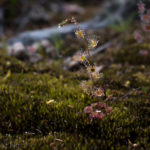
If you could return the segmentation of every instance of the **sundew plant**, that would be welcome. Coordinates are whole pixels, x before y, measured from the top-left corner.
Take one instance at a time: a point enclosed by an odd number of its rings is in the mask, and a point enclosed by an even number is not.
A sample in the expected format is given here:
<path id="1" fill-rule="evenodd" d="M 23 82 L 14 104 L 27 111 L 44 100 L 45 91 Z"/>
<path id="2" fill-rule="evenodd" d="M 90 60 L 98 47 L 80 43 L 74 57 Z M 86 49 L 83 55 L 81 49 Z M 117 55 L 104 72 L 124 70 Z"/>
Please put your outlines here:
<path id="1" fill-rule="evenodd" d="M 93 96 L 97 98 L 101 97 L 105 95 L 103 89 L 99 87 L 97 89 L 94 85 L 94 82 L 100 78 L 101 78 L 102 74 L 102 73 L 99 72 L 99 67 L 94 64 L 91 60 L 90 57 L 91 57 L 90 52 L 95 49 L 98 43 L 98 41 L 95 36 L 95 38 L 87 38 L 87 37 L 84 30 L 82 29 L 81 29 L 80 25 L 74 17 L 72 17 L 72 18 L 64 20 L 63 22 L 59 24 L 59 28 L 63 27 L 64 25 L 68 23 L 72 23 L 76 25 L 77 26 L 77 30 L 75 32 L 76 37 L 82 40 L 85 46 L 85 50 L 83 50 L 76 56 L 79 61 L 85 66 L 87 73 L 89 76 L 89 81 L 84 81 L 81 83 L 81 87 L 84 92 L 90 96 Z M 106 114 L 110 113 L 112 108 L 106 106 L 106 104 L 102 102 L 96 102 L 98 103 L 94 103 L 89 106 L 85 107 L 84 112 L 89 115 L 90 118 L 92 119 L 96 118 L 97 119 L 103 119 L 106 115 Z"/>
<path id="2" fill-rule="evenodd" d="M 138 44 L 142 44 L 145 40 L 146 43 L 145 36 L 146 36 L 148 40 L 150 39 L 149 34 L 146 33 L 150 33 L 150 9 L 146 8 L 146 7 L 145 3 L 141 0 L 140 1 L 138 4 L 138 10 L 141 22 L 142 31 L 136 30 L 134 32 L 134 38 Z M 146 49 L 142 49 L 139 51 L 140 55 L 145 56 L 149 55 L 148 54 L 148 51 Z"/>
<path id="3" fill-rule="evenodd" d="M 144 2 L 141 0 L 138 4 L 138 9 L 141 22 L 141 23 L 143 30 L 143 35 L 145 31 L 146 34 L 147 33 L 149 33 L 150 31 L 150 9 L 147 9 Z M 138 44 L 139 43 L 143 43 L 144 39 L 144 37 L 140 31 L 136 30 L 134 33 L 134 37 Z"/>
<path id="4" fill-rule="evenodd" d="M 91 55 L 90 57 L 90 51 L 94 49 L 94 47 L 95 49 L 98 43 L 98 40 L 95 38 L 91 38 L 93 39 L 86 38 L 86 36 L 84 30 L 81 29 L 80 25 L 74 17 L 70 18 L 72 19 L 67 19 L 61 23 L 59 24 L 59 28 L 64 26 L 65 24 L 70 23 L 74 23 L 77 27 L 77 31 L 76 29 L 75 34 L 77 37 L 78 38 L 83 40 L 85 46 L 85 50 L 83 50 L 79 53 L 77 57 L 78 57 L 78 59 L 85 67 L 89 76 L 90 80 L 92 83 L 96 80 L 100 78 L 101 77 L 101 73 L 99 73 L 99 71 L 98 67 L 91 62 L 90 59 Z M 85 86 L 85 82 L 83 82 L 82 84 L 82 88 L 88 95 L 89 93 L 90 92 L 94 93 L 96 92 L 92 90 L 94 89 L 93 84 L 89 87 L 86 85 Z M 102 90 L 101 89 L 100 91 L 95 93 L 98 93 L 95 95 L 100 96 L 103 94 Z"/>

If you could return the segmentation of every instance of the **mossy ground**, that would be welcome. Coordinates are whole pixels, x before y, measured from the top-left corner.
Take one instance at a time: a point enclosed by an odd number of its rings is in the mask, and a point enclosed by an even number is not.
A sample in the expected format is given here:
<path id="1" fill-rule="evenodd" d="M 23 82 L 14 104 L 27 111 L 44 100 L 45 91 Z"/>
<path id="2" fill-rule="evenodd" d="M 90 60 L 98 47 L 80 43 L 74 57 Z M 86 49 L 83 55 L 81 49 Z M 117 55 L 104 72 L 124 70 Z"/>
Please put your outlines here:
<path id="1" fill-rule="evenodd" d="M 150 65 L 150 45 L 145 43 L 145 44 L 138 45 L 133 39 L 127 38 L 119 48 L 112 47 L 112 48 L 94 58 L 100 65 L 104 65 L 104 69 L 102 71 L 105 75 L 95 83 L 95 86 L 104 88 L 106 96 L 99 99 L 85 95 L 80 87 L 81 80 L 88 80 L 88 76 L 84 72 L 75 72 L 63 71 L 58 62 L 47 66 L 45 62 L 33 65 L 22 62 L 14 58 L 10 58 L 4 55 L 2 51 L 0 51 L 0 149 L 8 149 L 13 150 L 20 149 L 37 149 L 74 150 L 102 150 L 109 149 L 113 150 L 140 149 L 150 149 L 150 117 Z M 101 120 L 91 120 L 83 111 L 86 106 L 99 101 L 107 103 L 107 105 L 113 108 L 111 113 Z M 142 56 L 139 52 L 141 48 L 147 49 L 149 53 L 145 56 Z M 133 144 L 137 144 L 137 148 L 133 148 Z"/>

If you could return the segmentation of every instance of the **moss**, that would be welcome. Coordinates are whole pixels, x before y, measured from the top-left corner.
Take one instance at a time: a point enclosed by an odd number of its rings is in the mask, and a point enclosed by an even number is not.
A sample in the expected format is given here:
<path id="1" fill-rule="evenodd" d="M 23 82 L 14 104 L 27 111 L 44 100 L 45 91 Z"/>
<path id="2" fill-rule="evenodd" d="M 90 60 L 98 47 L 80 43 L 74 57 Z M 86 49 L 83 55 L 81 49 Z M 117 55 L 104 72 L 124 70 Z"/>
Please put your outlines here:
<path id="1" fill-rule="evenodd" d="M 58 61 L 49 66 L 46 62 L 41 62 L 37 64 L 33 65 L 22 62 L 14 58 L 7 57 L 0 53 L 0 123 L 0 149 L 56 149 L 73 149 L 77 150 L 96 149 L 116 149 L 120 150 L 125 149 L 133 149 L 132 144 L 137 143 L 137 149 L 150 149 L 150 140 L 149 136 L 150 132 L 150 121 L 149 117 L 150 113 L 150 109 L 149 94 L 150 90 L 149 86 L 150 82 L 149 74 L 150 70 L 149 63 L 149 53 L 146 57 L 139 55 L 139 46 L 130 41 L 130 44 L 119 51 L 108 52 L 101 54 L 103 62 L 112 62 L 103 69 L 104 76 L 95 83 L 95 86 L 104 88 L 105 93 L 105 97 L 98 99 L 84 94 L 80 86 L 81 80 L 88 80 L 88 76 L 83 71 L 75 72 L 63 71 L 59 61 Z M 112 107 L 112 112 L 101 120 L 92 120 L 83 111 L 85 107 L 99 101 L 107 103 L 108 106 Z M 141 45 L 141 47 L 147 48 L 147 45 Z M 114 60 L 110 60 L 110 56 L 113 56 Z"/>
<path id="2" fill-rule="evenodd" d="M 150 62 L 150 52 L 149 54 L 150 48 L 150 44 L 149 44 L 143 43 L 145 44 L 131 44 L 126 46 L 122 49 L 116 53 L 114 55 L 115 62 L 125 62 L 123 63 L 127 62 L 132 65 L 141 65 L 143 64 L 148 65 Z M 148 52 L 149 53 L 145 56 L 142 56 L 140 53 L 140 50 L 147 50 Z"/>

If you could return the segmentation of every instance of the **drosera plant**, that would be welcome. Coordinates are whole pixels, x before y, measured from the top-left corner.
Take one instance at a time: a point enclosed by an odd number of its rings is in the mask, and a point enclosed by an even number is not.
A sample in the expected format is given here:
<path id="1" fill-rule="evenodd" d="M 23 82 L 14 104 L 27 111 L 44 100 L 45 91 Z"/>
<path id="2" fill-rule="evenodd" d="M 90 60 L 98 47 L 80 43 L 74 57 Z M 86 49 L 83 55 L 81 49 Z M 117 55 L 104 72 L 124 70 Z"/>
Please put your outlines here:
<path id="1" fill-rule="evenodd" d="M 143 1 L 141 0 L 138 5 L 139 13 L 142 24 L 144 31 L 149 32 L 150 32 L 150 9 L 146 9 L 146 7 Z"/>
<path id="2" fill-rule="evenodd" d="M 111 107 L 107 107 L 107 105 L 105 103 L 101 102 L 96 102 L 98 103 L 94 103 L 89 106 L 85 107 L 84 112 L 89 115 L 90 118 L 93 119 L 100 119 L 100 120 L 104 118 L 107 114 L 111 112 L 112 108 Z"/>
<path id="3" fill-rule="evenodd" d="M 85 66 L 89 79 L 88 81 L 82 81 L 81 83 L 81 87 L 86 94 L 92 97 L 94 97 L 98 98 L 104 96 L 104 90 L 100 87 L 95 87 L 94 84 L 96 81 L 97 80 L 102 77 L 102 73 L 99 72 L 100 68 L 94 64 L 91 60 L 91 56 L 90 54 L 91 50 L 95 49 L 98 43 L 98 41 L 96 37 L 92 38 L 87 37 L 84 30 L 82 29 L 81 29 L 80 25 L 77 21 L 75 17 L 73 17 L 63 21 L 63 22 L 59 24 L 59 28 L 63 27 L 64 25 L 68 23 L 72 23 L 76 25 L 77 29 L 75 32 L 76 37 L 82 40 L 85 46 L 85 50 L 83 50 L 73 57 L 77 57 L 75 59 L 79 61 Z M 100 110 L 103 108 L 105 112 L 109 109 L 110 111 L 108 112 L 111 112 L 111 109 L 104 104 L 106 103 L 100 102 L 104 107 L 97 107 L 97 109 L 93 109 L 93 106 L 99 106 L 100 104 L 98 103 L 94 105 L 89 106 L 85 107 L 84 112 L 90 115 L 88 116 L 92 119 L 96 118 L 99 119 L 103 119 L 106 115 L 107 114 Z M 89 110 L 91 110 L 91 112 L 89 113 L 85 112 Z"/>
<path id="4" fill-rule="evenodd" d="M 136 30 L 134 32 L 134 37 L 136 41 L 138 44 L 142 44 L 145 40 L 146 39 L 145 36 L 149 39 L 150 39 L 149 36 L 150 35 L 146 33 L 150 33 L 150 9 L 146 8 L 146 7 L 145 3 L 141 0 L 140 1 L 138 4 L 138 9 L 141 22 L 142 31 Z M 140 50 L 139 54 L 140 52 L 140 54 L 145 56 L 146 54 L 147 56 L 148 52 L 147 50 Z"/>
<path id="5" fill-rule="evenodd" d="M 138 44 L 142 44 L 144 41 L 145 43 L 147 38 L 149 40 L 150 39 L 149 35 L 150 31 L 150 9 L 146 8 L 146 4 L 141 0 L 140 1 L 138 4 L 138 9 L 141 22 L 142 31 L 136 30 L 134 32 L 134 38 Z M 140 49 L 139 54 L 143 56 L 147 56 L 149 52 L 148 51 L 147 49 Z"/>
<path id="6" fill-rule="evenodd" d="M 96 47 L 98 42 L 99 41 L 93 38 L 93 39 L 86 38 L 86 36 L 84 30 L 81 29 L 80 25 L 75 18 L 76 17 L 71 17 L 73 18 L 67 19 L 61 23 L 59 24 L 59 28 L 64 26 L 65 24 L 69 23 L 73 23 L 77 26 L 77 30 L 75 32 L 75 36 L 76 34 L 77 38 L 82 39 L 83 42 L 85 46 L 85 50 L 80 52 L 79 54 L 78 52 L 78 56 L 75 56 L 85 67 L 89 76 L 90 80 L 90 81 L 94 82 L 94 80 L 99 79 L 101 75 L 98 70 L 96 65 L 93 64 L 90 60 L 90 51 Z"/>

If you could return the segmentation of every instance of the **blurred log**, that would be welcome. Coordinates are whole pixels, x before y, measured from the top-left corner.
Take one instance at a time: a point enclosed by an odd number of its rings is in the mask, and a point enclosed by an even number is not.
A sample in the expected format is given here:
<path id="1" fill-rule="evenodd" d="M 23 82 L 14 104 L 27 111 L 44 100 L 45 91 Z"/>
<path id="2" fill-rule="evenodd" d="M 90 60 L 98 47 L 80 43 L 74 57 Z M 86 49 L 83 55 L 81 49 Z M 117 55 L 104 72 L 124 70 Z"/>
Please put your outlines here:
<path id="1" fill-rule="evenodd" d="M 137 5 L 137 0 L 116 0 L 112 1 L 108 2 L 110 3 L 105 3 L 103 8 L 94 18 L 87 22 L 81 23 L 81 28 L 85 30 L 88 29 L 101 29 L 109 26 L 112 22 L 112 21 L 116 23 L 119 22 L 120 18 L 126 19 L 130 17 L 131 13 L 136 11 Z M 71 24 L 72 25 L 67 25 L 63 27 L 60 31 L 58 31 L 58 27 L 54 27 L 40 30 L 30 31 L 22 33 L 15 37 L 7 41 L 8 45 L 10 45 L 14 43 L 19 41 L 26 45 L 32 44 L 33 42 L 38 41 L 45 39 L 53 39 L 54 36 L 58 34 L 60 34 L 63 36 L 70 34 L 71 34 L 76 30 L 76 26 Z M 107 16 L 111 16 L 111 20 L 109 17 Z"/>

